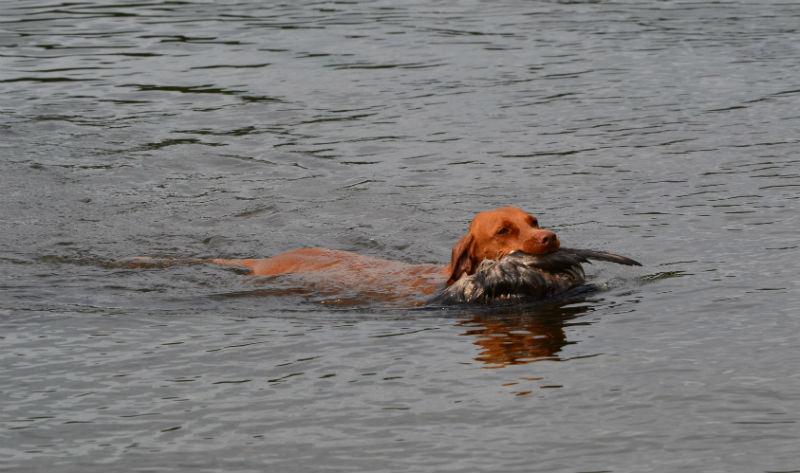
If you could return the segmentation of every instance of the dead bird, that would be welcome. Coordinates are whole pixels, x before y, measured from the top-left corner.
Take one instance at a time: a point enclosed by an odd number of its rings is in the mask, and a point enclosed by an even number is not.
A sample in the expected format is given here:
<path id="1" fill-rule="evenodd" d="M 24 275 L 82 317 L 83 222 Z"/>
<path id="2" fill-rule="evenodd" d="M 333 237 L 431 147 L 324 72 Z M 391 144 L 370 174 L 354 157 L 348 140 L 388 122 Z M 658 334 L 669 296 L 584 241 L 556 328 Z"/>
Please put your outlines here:
<path id="1" fill-rule="evenodd" d="M 428 302 L 432 305 L 475 304 L 490 304 L 543 299 L 564 293 L 585 283 L 585 275 L 582 264 L 595 260 L 633 266 L 642 266 L 638 261 L 609 252 L 583 249 L 562 248 L 547 254 L 533 255 L 517 251 L 495 260 L 484 259 L 473 274 L 465 275 L 440 291 Z"/>

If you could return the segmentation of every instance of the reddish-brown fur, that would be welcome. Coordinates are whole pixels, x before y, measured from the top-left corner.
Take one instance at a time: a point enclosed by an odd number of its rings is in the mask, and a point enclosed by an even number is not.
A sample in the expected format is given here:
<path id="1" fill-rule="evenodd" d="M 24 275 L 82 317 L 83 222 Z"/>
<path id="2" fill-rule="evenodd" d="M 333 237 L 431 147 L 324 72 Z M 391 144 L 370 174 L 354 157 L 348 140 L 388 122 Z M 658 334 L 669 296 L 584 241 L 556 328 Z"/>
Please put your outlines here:
<path id="1" fill-rule="evenodd" d="M 531 254 L 546 254 L 557 250 L 560 244 L 556 234 L 549 230 L 540 228 L 535 217 L 516 207 L 506 207 L 479 213 L 473 219 L 466 234 L 453 246 L 450 264 L 446 266 L 431 264 L 412 264 L 366 256 L 346 251 L 317 248 L 306 248 L 293 250 L 265 259 L 214 259 L 209 261 L 215 264 L 247 268 L 254 276 L 272 276 L 297 273 L 309 275 L 332 286 L 372 295 L 384 300 L 400 300 L 419 295 L 430 295 L 445 284 L 449 285 L 456 281 L 464 274 L 472 274 L 483 259 L 497 259 L 516 250 Z"/>

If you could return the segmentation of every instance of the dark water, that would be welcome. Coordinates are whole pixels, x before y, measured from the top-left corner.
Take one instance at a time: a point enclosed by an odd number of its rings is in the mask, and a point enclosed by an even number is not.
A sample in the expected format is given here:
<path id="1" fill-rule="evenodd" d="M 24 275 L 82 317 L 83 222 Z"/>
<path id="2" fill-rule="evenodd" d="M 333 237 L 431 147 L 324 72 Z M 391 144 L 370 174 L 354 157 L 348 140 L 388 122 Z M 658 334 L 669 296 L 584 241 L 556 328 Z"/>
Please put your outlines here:
<path id="1" fill-rule="evenodd" d="M 0 4 L 0 468 L 4 471 L 285 471 L 800 472 L 800 324 L 798 197 L 800 190 L 800 4 L 789 1 L 683 1 L 201 2 L 52 2 L 36 0 Z M 572 302 L 493 311 L 410 311 L 368 303 L 349 308 L 310 296 L 274 296 L 282 287 L 210 266 L 128 271 L 104 263 L 128 256 L 266 256 L 298 246 L 324 246 L 414 262 L 444 262 L 474 212 L 511 203 L 535 213 L 570 246 L 615 250 L 643 261 L 639 271 L 596 264 L 590 272 L 606 290 Z"/>

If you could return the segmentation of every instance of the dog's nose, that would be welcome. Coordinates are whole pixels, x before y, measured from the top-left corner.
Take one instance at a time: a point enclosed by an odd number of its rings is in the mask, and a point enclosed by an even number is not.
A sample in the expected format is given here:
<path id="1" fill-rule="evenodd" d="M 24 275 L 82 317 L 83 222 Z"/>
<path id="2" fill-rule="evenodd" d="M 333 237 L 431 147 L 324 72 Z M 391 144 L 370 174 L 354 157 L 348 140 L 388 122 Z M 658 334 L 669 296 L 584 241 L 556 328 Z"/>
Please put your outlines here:
<path id="1" fill-rule="evenodd" d="M 543 230 L 536 235 L 541 245 L 549 249 L 558 249 L 559 245 L 559 240 L 555 233 L 547 230 Z"/>

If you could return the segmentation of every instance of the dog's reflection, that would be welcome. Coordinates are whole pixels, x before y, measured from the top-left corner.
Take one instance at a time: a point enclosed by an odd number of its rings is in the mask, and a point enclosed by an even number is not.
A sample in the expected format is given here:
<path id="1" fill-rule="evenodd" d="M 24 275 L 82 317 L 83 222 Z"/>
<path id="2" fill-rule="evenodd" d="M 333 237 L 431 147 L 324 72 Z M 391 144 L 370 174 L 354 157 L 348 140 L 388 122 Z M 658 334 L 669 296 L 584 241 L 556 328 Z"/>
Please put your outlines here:
<path id="1" fill-rule="evenodd" d="M 565 345 L 572 343 L 567 339 L 564 328 L 571 320 L 588 312 L 592 307 L 572 301 L 567 305 L 541 305 L 525 308 L 507 308 L 500 311 L 474 313 L 467 319 L 457 324 L 468 329 L 462 334 L 475 338 L 474 343 L 479 349 L 479 354 L 475 359 L 485 364 L 487 368 L 499 368 L 509 365 L 530 363 L 541 360 L 560 360 L 558 354 Z"/>

